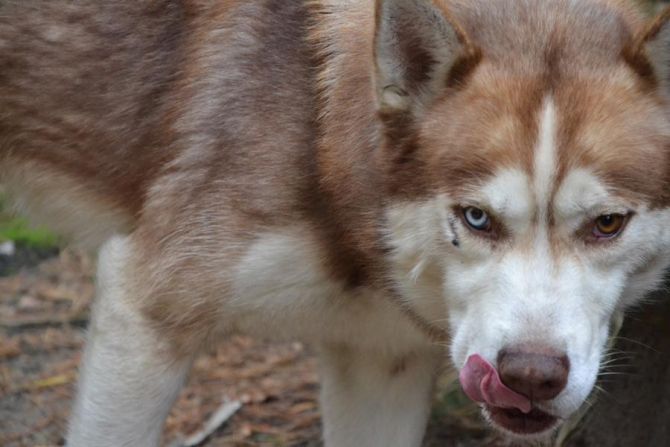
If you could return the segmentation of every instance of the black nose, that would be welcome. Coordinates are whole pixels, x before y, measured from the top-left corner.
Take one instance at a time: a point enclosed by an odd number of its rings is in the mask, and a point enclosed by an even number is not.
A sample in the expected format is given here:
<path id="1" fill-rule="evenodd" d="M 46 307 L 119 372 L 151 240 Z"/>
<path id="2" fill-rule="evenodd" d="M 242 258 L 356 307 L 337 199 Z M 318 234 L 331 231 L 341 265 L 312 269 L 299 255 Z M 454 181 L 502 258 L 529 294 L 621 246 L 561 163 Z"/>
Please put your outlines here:
<path id="1" fill-rule="evenodd" d="M 543 401 L 555 398 L 566 386 L 570 367 L 568 357 L 564 354 L 549 350 L 538 349 L 528 350 L 504 349 L 498 354 L 498 369 L 501 379 L 506 386 L 534 401 Z"/>

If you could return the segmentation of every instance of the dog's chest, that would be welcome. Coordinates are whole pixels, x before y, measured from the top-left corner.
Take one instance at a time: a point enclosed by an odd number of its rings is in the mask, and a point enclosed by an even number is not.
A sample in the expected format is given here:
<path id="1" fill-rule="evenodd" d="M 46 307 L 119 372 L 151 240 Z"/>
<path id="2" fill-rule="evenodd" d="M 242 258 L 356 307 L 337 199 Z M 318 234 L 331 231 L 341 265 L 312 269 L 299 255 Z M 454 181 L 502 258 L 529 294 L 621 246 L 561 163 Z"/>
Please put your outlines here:
<path id="1" fill-rule="evenodd" d="M 427 345 L 428 340 L 390 298 L 373 289 L 349 290 L 329 275 L 316 239 L 306 229 L 287 229 L 260 234 L 237 264 L 233 274 L 233 295 L 226 304 L 229 308 L 227 313 L 234 318 L 234 326 L 241 331 L 265 337 L 298 338 L 317 343 L 342 344 L 354 344 L 362 348 L 404 351 Z"/>

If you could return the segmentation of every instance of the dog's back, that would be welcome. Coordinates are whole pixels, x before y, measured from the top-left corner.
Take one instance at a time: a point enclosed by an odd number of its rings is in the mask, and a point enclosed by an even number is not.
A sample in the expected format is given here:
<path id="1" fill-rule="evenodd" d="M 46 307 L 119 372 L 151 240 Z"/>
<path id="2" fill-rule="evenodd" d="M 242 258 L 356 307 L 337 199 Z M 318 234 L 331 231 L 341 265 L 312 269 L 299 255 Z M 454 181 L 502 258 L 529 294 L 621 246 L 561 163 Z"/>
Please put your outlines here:
<path id="1" fill-rule="evenodd" d="M 102 4 L 95 2 L 35 2 L 9 1 L 0 4 L 0 68 L 0 131 L 5 183 L 21 206 L 72 236 L 86 226 L 102 225 L 108 229 L 129 225 L 140 206 L 143 192 L 163 162 L 171 157 L 171 148 L 163 134 L 169 110 L 166 95 L 178 77 L 181 47 L 185 38 L 186 11 L 174 2 L 157 2 L 148 7 L 142 2 L 130 2 Z M 82 201 L 89 205 L 74 212 L 86 213 L 80 226 L 61 208 L 69 202 L 78 210 L 77 201 Z"/>
<path id="2" fill-rule="evenodd" d="M 307 152 L 311 145 L 313 112 L 311 63 L 301 41 L 306 25 L 306 10 L 299 2 L 171 1 L 147 2 L 27 2 L 11 0 L 0 4 L 0 145 L 3 182 L 18 209 L 72 239 L 94 248 L 113 232 L 126 232 L 135 227 L 151 195 L 160 196 L 163 219 L 207 195 L 214 179 L 227 200 L 256 215 L 288 204 L 280 196 L 309 189 L 294 180 L 303 177 L 309 161 L 295 152 Z M 270 188 L 252 187 L 262 176 Z M 291 180 L 277 178 L 281 171 Z"/>

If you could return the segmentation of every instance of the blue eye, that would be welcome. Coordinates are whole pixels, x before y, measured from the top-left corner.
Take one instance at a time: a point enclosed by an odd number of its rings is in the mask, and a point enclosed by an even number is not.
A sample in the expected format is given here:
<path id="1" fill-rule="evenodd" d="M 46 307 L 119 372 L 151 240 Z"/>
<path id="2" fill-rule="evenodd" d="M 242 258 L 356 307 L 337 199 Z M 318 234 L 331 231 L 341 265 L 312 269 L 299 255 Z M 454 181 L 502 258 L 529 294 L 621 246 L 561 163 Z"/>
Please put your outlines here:
<path id="1" fill-rule="evenodd" d="M 491 220 L 487 213 L 479 208 L 473 207 L 464 208 L 463 213 L 464 219 L 468 226 L 477 231 L 489 231 L 491 227 Z"/>

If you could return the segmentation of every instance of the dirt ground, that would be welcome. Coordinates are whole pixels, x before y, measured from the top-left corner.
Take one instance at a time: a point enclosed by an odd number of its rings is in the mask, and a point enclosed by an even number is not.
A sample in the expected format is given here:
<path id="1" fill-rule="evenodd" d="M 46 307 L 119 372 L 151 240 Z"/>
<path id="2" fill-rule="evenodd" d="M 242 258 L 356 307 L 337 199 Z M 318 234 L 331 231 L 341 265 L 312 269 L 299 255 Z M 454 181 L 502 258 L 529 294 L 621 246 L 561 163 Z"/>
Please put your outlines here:
<path id="1" fill-rule="evenodd" d="M 87 323 L 89 305 L 93 296 L 93 262 L 81 252 L 66 250 L 36 266 L 20 268 L 17 274 L 0 278 L 0 446 L 39 446 L 62 445 Z M 226 401 L 239 401 L 242 408 L 200 445 L 208 447 L 249 446 L 320 446 L 320 417 L 317 404 L 318 384 L 316 360 L 307 347 L 299 343 L 273 344 L 239 336 L 229 339 L 197 359 L 189 381 L 167 421 L 165 446 L 176 446 L 187 436 L 200 431 L 209 417 Z M 456 386 L 445 379 L 435 407 L 425 446 L 497 446 L 500 442 L 487 432 L 472 406 L 466 404 Z"/>

